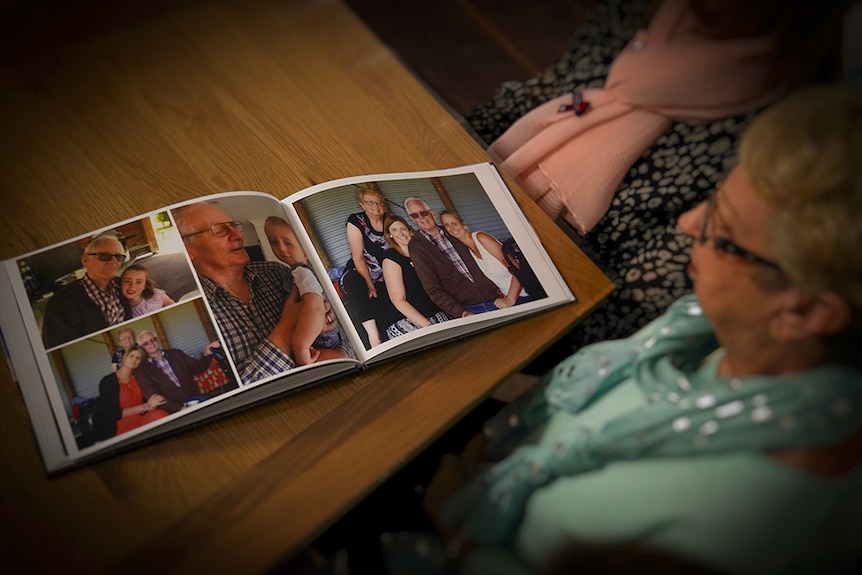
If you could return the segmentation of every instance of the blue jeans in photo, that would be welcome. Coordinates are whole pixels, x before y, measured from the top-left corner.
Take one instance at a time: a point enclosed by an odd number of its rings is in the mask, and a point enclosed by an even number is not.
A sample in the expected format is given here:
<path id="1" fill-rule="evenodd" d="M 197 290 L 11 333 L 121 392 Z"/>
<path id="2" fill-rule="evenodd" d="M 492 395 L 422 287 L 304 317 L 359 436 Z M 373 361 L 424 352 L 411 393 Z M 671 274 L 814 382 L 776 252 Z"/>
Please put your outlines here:
<path id="1" fill-rule="evenodd" d="M 474 304 L 467 304 L 463 306 L 466 310 L 472 313 L 477 314 L 493 311 L 497 311 L 498 309 L 492 300 L 491 302 L 485 302 Z"/>

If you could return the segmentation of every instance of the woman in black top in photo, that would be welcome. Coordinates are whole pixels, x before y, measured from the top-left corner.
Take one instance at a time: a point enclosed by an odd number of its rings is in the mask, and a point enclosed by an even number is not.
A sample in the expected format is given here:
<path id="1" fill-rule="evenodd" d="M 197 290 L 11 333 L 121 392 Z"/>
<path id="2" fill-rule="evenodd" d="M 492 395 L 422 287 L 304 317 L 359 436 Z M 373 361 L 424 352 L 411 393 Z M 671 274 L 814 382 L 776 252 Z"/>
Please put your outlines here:
<path id="1" fill-rule="evenodd" d="M 340 281 L 344 302 L 351 317 L 358 329 L 366 348 L 378 345 L 383 341 L 381 330 L 396 313 L 390 306 L 381 264 L 385 251 L 390 247 L 384 235 L 384 218 L 389 212 L 386 198 L 381 192 L 368 188 L 360 188 L 356 195 L 359 204 L 363 211 L 352 214 L 347 218 L 346 231 L 351 253 L 351 258 L 346 265 Z"/>
<path id="2" fill-rule="evenodd" d="M 452 319 L 433 303 L 425 291 L 410 259 L 408 245 L 415 231 L 404 219 L 398 216 L 386 216 L 385 221 L 385 236 L 391 248 L 385 253 L 382 268 L 391 303 L 404 316 L 386 327 L 386 335 L 391 339 L 424 327 Z"/>

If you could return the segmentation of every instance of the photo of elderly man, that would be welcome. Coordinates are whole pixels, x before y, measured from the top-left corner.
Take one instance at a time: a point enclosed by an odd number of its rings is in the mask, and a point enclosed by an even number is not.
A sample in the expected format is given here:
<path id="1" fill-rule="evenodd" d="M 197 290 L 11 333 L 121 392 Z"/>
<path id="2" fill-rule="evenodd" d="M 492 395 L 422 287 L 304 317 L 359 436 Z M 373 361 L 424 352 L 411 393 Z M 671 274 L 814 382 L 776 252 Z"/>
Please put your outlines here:
<path id="1" fill-rule="evenodd" d="M 425 290 L 433 302 L 451 317 L 458 318 L 500 309 L 494 302 L 503 297 L 497 285 L 486 276 L 476 263 L 467 246 L 449 235 L 443 227 L 437 224 L 434 212 L 425 201 L 415 197 L 405 199 L 404 207 L 409 216 L 418 226 L 419 232 L 414 235 L 409 244 L 410 255 L 417 273 Z"/>
<path id="2" fill-rule="evenodd" d="M 217 342 L 212 342 L 205 347 L 200 357 L 195 358 L 178 349 L 164 349 L 156 333 L 150 330 L 145 330 L 138 335 L 138 344 L 146 355 L 134 372 L 144 396 L 149 397 L 155 393 L 164 397 L 166 402 L 159 407 L 169 413 L 175 413 L 181 410 L 189 400 L 204 400 L 207 398 L 199 393 L 194 376 L 207 370 L 212 362 L 213 350 L 221 345 Z"/>
<path id="3" fill-rule="evenodd" d="M 42 333 L 45 348 L 52 348 L 74 339 L 120 323 L 131 318 L 132 314 L 128 301 L 121 296 L 117 274 L 126 257 L 125 248 L 114 233 L 105 233 L 93 237 L 82 252 L 81 263 L 86 271 L 81 278 L 73 281 L 61 289 L 48 300 L 44 314 Z"/>
<path id="4" fill-rule="evenodd" d="M 192 264 L 199 276 L 203 290 L 223 335 L 225 344 L 239 372 L 241 381 L 246 384 L 271 376 L 282 374 L 298 365 L 292 355 L 292 341 L 302 304 L 289 267 L 280 262 L 268 261 L 252 261 L 245 247 L 242 223 L 233 219 L 218 206 L 201 202 L 174 209 L 172 213 Z M 336 326 L 335 318 L 328 306 L 325 311 L 325 329 L 330 330 Z"/>

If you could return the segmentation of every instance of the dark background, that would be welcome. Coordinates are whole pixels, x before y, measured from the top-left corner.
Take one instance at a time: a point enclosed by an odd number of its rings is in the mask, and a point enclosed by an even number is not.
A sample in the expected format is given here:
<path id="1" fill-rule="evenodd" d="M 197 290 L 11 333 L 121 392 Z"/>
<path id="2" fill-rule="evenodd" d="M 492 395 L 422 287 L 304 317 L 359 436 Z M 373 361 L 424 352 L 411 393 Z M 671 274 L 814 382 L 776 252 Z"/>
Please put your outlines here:
<path id="1" fill-rule="evenodd" d="M 435 0 L 426 2 L 399 0 L 343 0 L 414 73 L 456 113 L 463 114 L 490 99 L 496 86 L 507 80 L 526 80 L 560 57 L 575 29 L 594 0 Z M 44 74 L 60 63 L 69 45 L 153 18 L 166 11 L 208 1 L 203 0 L 86 0 L 0 0 L 0 83 L 17 78 L 36 91 L 40 88 Z"/>

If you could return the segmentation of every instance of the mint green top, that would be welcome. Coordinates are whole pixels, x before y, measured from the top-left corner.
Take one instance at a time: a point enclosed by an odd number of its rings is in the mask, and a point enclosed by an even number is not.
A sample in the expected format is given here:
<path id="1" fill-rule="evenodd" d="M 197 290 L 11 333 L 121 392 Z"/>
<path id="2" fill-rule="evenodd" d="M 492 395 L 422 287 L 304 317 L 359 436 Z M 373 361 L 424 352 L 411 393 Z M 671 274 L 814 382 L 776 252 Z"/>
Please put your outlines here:
<path id="1" fill-rule="evenodd" d="M 749 450 L 693 456 L 654 458 L 612 462 L 599 470 L 568 477 L 560 477 L 533 492 L 526 503 L 525 514 L 509 546 L 479 548 L 464 564 L 464 575 L 535 573 L 547 560 L 572 540 L 585 544 L 620 545 L 637 540 L 649 548 L 670 553 L 696 563 L 731 573 L 820 572 L 826 567 L 837 567 L 862 548 L 862 466 L 841 477 L 818 476 L 782 464 L 761 454 Z M 618 415 L 646 405 L 648 399 L 631 379 L 615 388 L 593 405 L 577 414 L 559 410 L 528 441 L 548 445 L 572 423 L 597 427 Z"/>
<path id="2" fill-rule="evenodd" d="M 524 565 L 535 571 L 570 543 L 603 546 L 640 545 L 729 573 L 782 573 L 793 567 L 802 572 L 833 571 L 862 552 L 862 466 L 840 477 L 818 476 L 780 463 L 763 454 L 786 448 L 821 448 L 839 444 L 862 429 L 862 371 L 834 364 L 822 364 L 797 373 L 776 376 L 718 377 L 717 344 L 711 326 L 695 296 L 685 296 L 670 306 L 662 316 L 630 338 L 589 345 L 559 364 L 522 398 L 510 404 L 486 424 L 487 452 L 493 461 L 445 502 L 439 520 L 458 529 L 459 538 L 481 546 L 466 563 L 466 573 L 518 573 Z"/>

